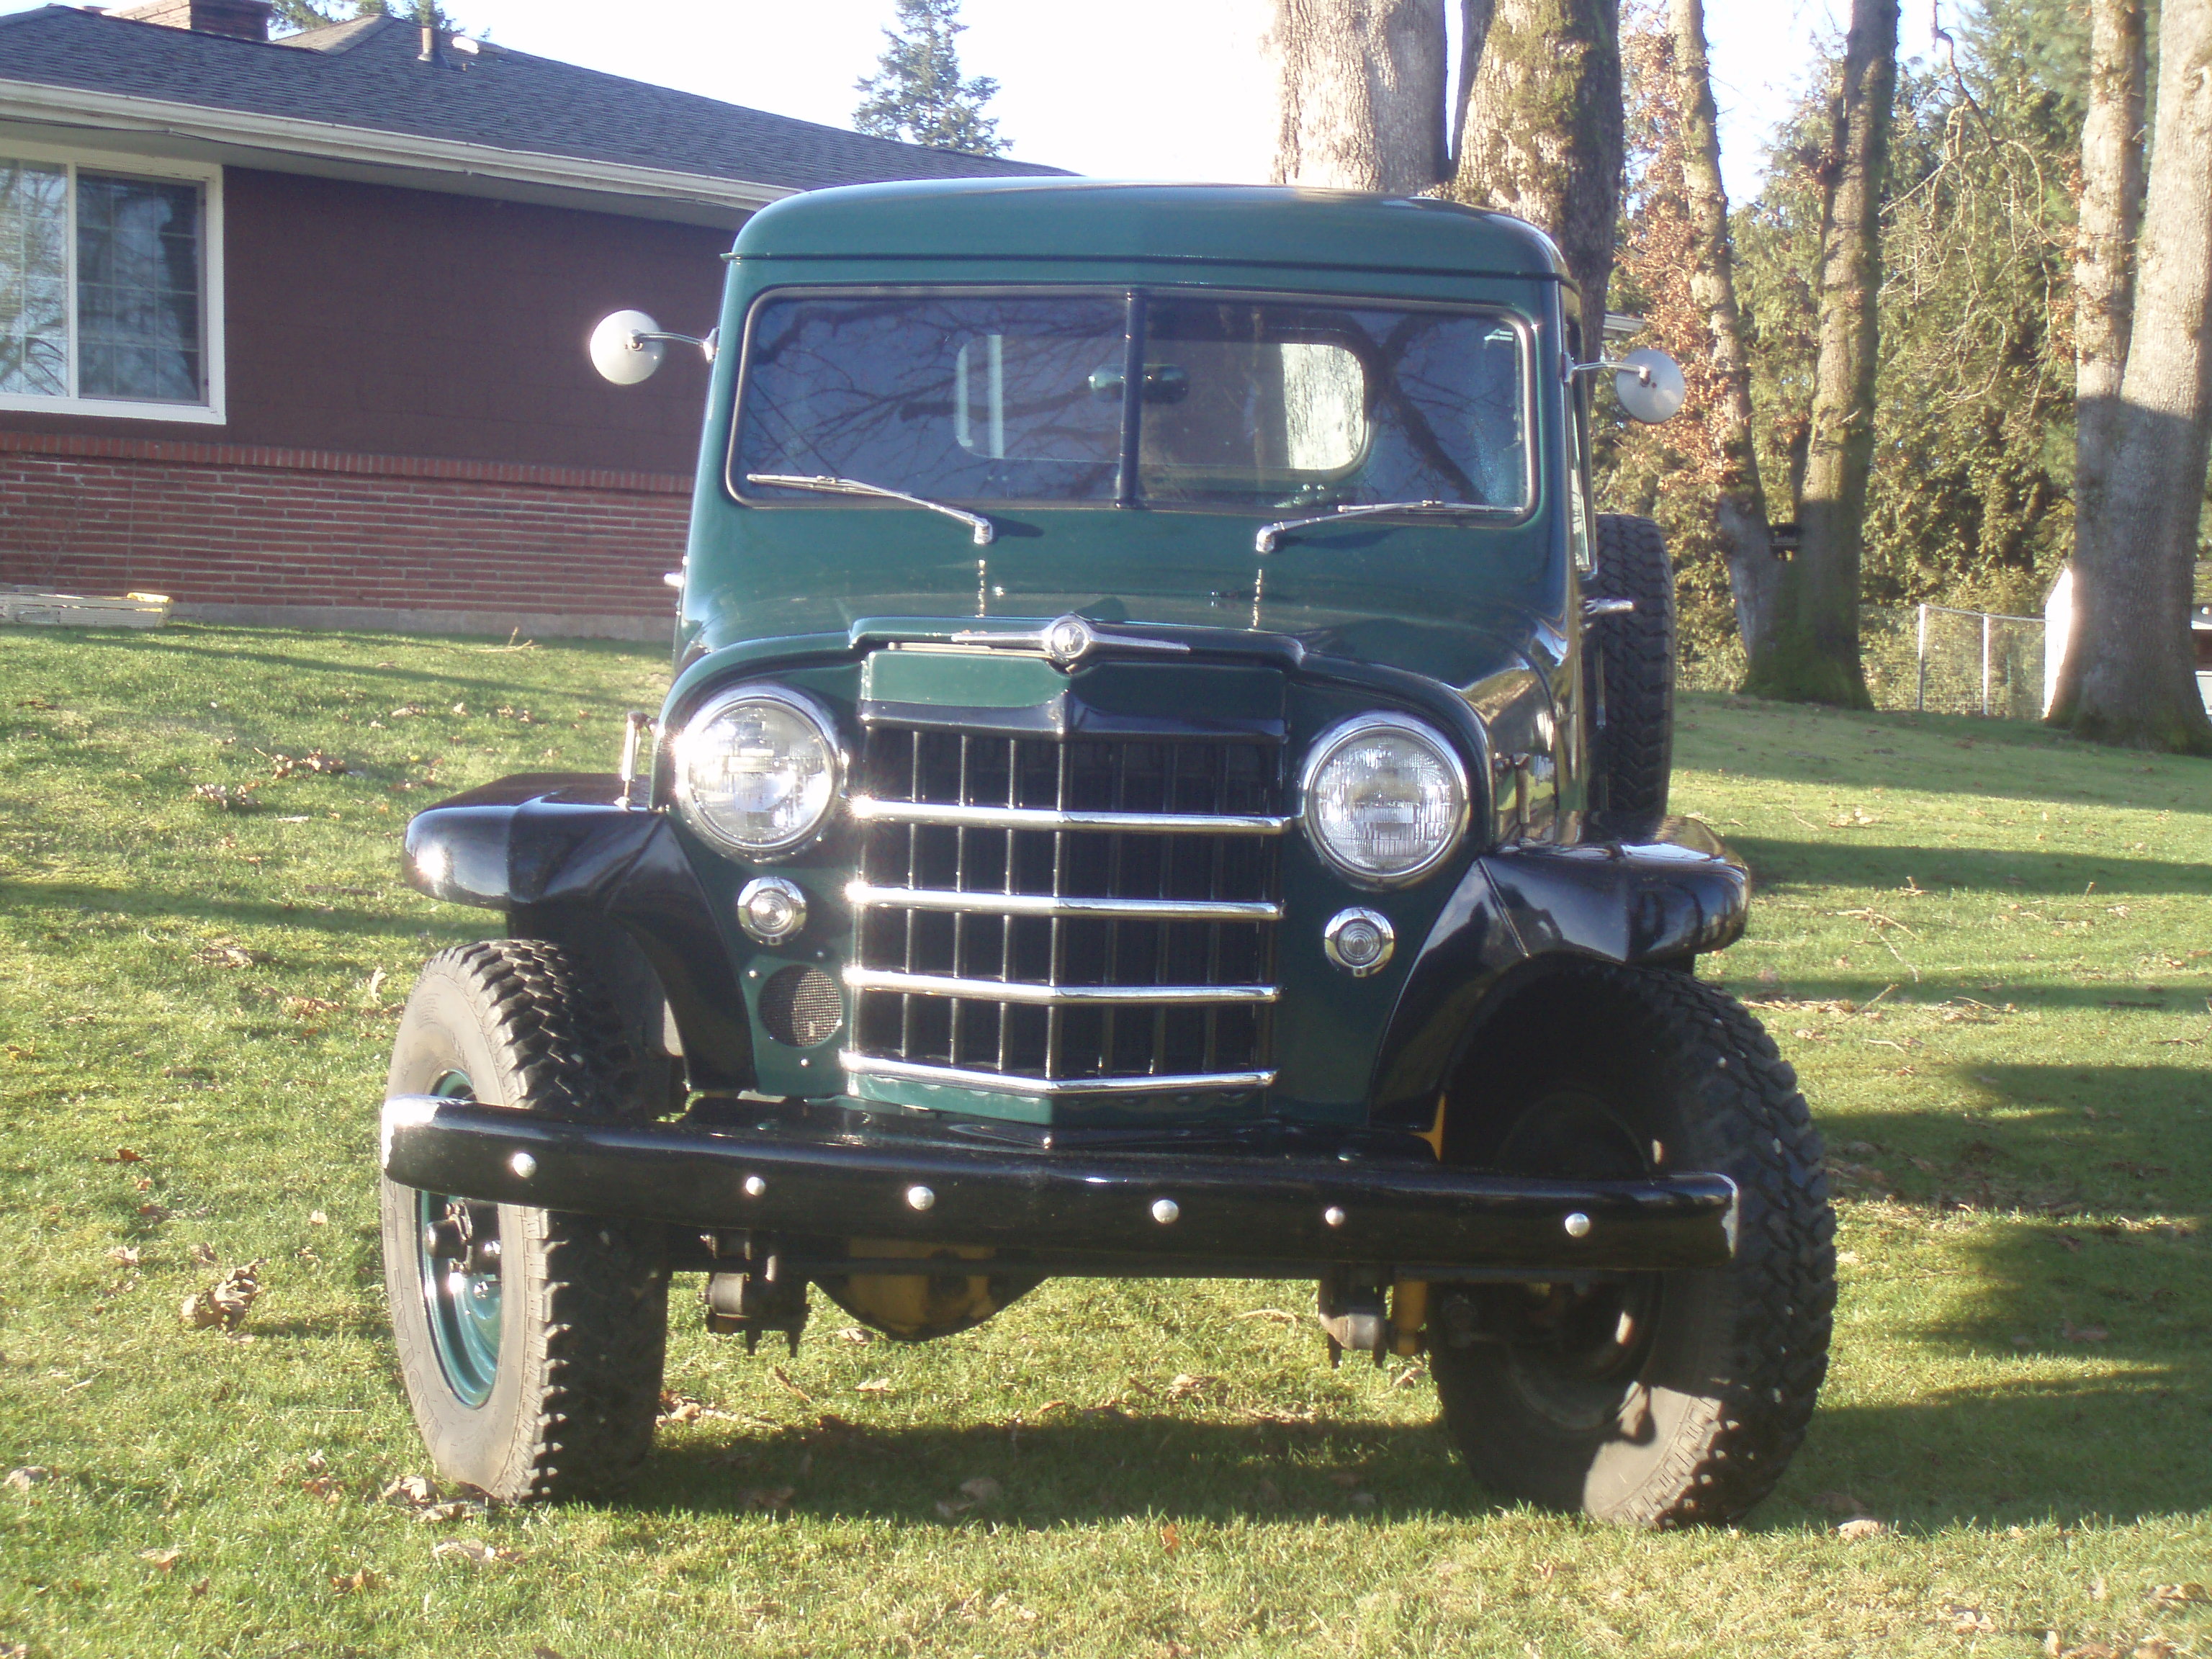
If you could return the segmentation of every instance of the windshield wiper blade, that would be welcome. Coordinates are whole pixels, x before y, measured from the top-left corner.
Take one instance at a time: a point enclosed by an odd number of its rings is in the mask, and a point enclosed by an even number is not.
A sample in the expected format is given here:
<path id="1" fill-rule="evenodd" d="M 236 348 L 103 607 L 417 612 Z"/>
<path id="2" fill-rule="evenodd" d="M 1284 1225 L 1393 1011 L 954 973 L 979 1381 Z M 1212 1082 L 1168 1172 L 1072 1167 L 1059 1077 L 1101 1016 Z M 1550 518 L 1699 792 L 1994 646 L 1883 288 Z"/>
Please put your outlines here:
<path id="1" fill-rule="evenodd" d="M 1454 516 L 1498 513 L 1501 508 L 1474 503 L 1425 500 L 1419 501 L 1339 506 L 1330 513 L 1271 523 L 1261 527 L 1255 535 L 1255 551 L 1263 555 L 1274 551 L 1283 536 L 1297 530 L 1354 518 L 1395 514 L 1407 515 L 1439 514 Z"/>
<path id="2" fill-rule="evenodd" d="M 746 480 L 750 484 L 891 500 L 957 520 L 970 527 L 975 545 L 989 546 L 995 539 L 995 526 L 990 520 L 980 514 L 889 487 L 841 477 L 758 474 L 746 474 Z"/>

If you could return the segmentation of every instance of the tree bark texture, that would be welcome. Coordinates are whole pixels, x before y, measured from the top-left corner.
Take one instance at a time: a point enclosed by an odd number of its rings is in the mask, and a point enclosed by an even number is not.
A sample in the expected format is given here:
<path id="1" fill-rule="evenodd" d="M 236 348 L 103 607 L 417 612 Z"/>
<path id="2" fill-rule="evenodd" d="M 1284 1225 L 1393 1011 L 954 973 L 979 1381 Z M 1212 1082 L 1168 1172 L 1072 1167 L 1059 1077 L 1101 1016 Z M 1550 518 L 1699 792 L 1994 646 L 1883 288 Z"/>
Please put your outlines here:
<path id="1" fill-rule="evenodd" d="M 1799 502 L 1800 547 L 1780 573 L 1771 645 L 1763 663 L 1753 662 L 1746 688 L 1758 695 L 1860 708 L 1871 707 L 1862 667 L 1859 632 L 1860 576 L 1865 507 L 1872 462 L 1881 259 L 1880 216 L 1895 89 L 1899 0 L 1854 0 L 1838 96 L 1824 216 L 1818 343 L 1809 440 Z"/>
<path id="2" fill-rule="evenodd" d="M 1613 261 L 1620 196 L 1624 139 L 1618 0 L 1496 0 L 1467 88 L 1450 195 L 1463 203 L 1510 212 L 1539 225 L 1555 240 L 1581 292 L 1587 331 L 1582 350 L 1596 354 Z"/>
<path id="3" fill-rule="evenodd" d="M 2075 563 L 2101 570 L 2101 550 L 2091 545 L 2106 521 L 2108 483 L 2132 319 L 2135 243 L 2139 227 L 2146 69 L 2143 0 L 2091 0 L 2091 64 L 2081 150 L 2082 179 L 2074 271 L 2076 351 L 2075 518 Z M 2071 722 L 2080 663 L 2069 640 L 2045 644 L 2063 653 L 2063 667 L 2051 714 L 2055 721 Z"/>
<path id="4" fill-rule="evenodd" d="M 2103 742 L 2157 749 L 2212 753 L 2212 729 L 2195 684 L 2188 627 L 2193 570 L 2212 444 L 2212 0 L 2164 0 L 2159 37 L 2160 66 L 2149 177 L 2136 264 L 2134 314 L 2098 521 L 2085 546 L 2077 546 L 2070 723 L 2076 734 Z"/>
<path id="5" fill-rule="evenodd" d="M 1715 508 L 1718 537 L 1729 568 L 1731 593 L 1747 662 L 1754 670 L 1770 649 L 1776 587 L 1784 569 L 1772 548 L 1768 513 L 1753 440 L 1750 363 L 1735 290 L 1726 194 L 1721 171 L 1717 111 L 1710 76 L 1702 0 L 1671 0 L 1668 24 L 1673 47 L 1676 99 L 1682 119 L 1682 167 L 1694 240 L 1689 288 L 1710 328 L 1717 394 L 1702 415 L 1719 459 Z"/>
<path id="6" fill-rule="evenodd" d="M 1447 44 L 1443 0 L 1274 0 L 1274 18 L 1266 42 L 1278 72 L 1279 123 L 1273 176 L 1275 182 L 1411 195 L 1432 189 L 1444 176 Z"/>

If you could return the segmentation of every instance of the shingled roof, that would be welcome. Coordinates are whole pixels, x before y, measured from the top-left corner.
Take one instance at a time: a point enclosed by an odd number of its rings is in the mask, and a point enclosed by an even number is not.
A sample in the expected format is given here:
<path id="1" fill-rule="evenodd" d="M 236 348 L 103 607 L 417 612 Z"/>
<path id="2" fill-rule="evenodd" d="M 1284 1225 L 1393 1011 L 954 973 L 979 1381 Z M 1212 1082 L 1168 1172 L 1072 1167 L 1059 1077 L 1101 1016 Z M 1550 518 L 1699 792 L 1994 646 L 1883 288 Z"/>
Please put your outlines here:
<path id="1" fill-rule="evenodd" d="M 0 18 L 0 80 L 273 118 L 763 185 L 774 193 L 860 182 L 1056 173 L 1060 169 L 899 143 L 744 107 L 484 43 L 474 53 L 442 46 L 436 64 L 420 62 L 417 29 L 392 17 L 379 15 L 264 43 L 190 31 L 54 4 Z"/>

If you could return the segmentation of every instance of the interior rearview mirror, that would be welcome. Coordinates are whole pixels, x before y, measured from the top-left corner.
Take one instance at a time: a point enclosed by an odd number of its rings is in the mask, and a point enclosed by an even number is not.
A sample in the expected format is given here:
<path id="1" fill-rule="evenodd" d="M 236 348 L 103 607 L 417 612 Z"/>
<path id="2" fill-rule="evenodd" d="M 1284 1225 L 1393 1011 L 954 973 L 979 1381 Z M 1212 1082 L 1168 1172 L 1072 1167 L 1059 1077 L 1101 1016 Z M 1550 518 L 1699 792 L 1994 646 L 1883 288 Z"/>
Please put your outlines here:
<path id="1" fill-rule="evenodd" d="M 1654 348 L 1645 347 L 1629 351 L 1613 365 L 1617 369 L 1615 382 L 1616 396 L 1622 410 L 1638 422 L 1655 424 L 1666 422 L 1680 411 L 1686 399 L 1686 382 L 1681 369 L 1669 354 Z"/>
<path id="2" fill-rule="evenodd" d="M 649 314 L 635 310 L 622 310 L 607 315 L 593 328 L 587 349 L 593 367 L 603 378 L 616 386 L 632 386 L 649 379 L 660 367 L 666 349 L 658 324 Z"/>

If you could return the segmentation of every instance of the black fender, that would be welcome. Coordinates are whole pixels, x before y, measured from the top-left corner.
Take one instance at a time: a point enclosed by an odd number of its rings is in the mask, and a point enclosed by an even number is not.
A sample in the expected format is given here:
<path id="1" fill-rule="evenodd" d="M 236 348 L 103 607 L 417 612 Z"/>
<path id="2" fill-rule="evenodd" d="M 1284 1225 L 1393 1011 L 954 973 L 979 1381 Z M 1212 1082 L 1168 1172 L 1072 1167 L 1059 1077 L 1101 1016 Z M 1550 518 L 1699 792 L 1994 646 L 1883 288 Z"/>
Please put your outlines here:
<path id="1" fill-rule="evenodd" d="M 1433 1120 L 1437 1099 L 1514 969 L 1549 958 L 1586 958 L 1626 965 L 1685 965 L 1699 954 L 1723 949 L 1741 935 L 1747 915 L 1751 884 L 1747 869 L 1705 826 L 1692 820 L 1668 819 L 1650 842 L 1564 845 L 1523 843 L 1475 859 L 1420 946 L 1399 994 L 1378 1057 L 1370 1097 L 1372 1122 L 1426 1130 Z"/>
<path id="2" fill-rule="evenodd" d="M 634 942 L 656 975 L 678 1032 L 692 1088 L 722 1091 L 750 1087 L 754 1076 L 749 1026 L 727 947 L 715 929 L 707 897 L 664 812 L 627 805 L 621 780 L 610 774 L 540 774 L 514 776 L 450 799 L 415 816 L 406 831 L 402 869 L 409 883 L 433 898 L 539 919 L 575 915 L 614 924 Z"/>

